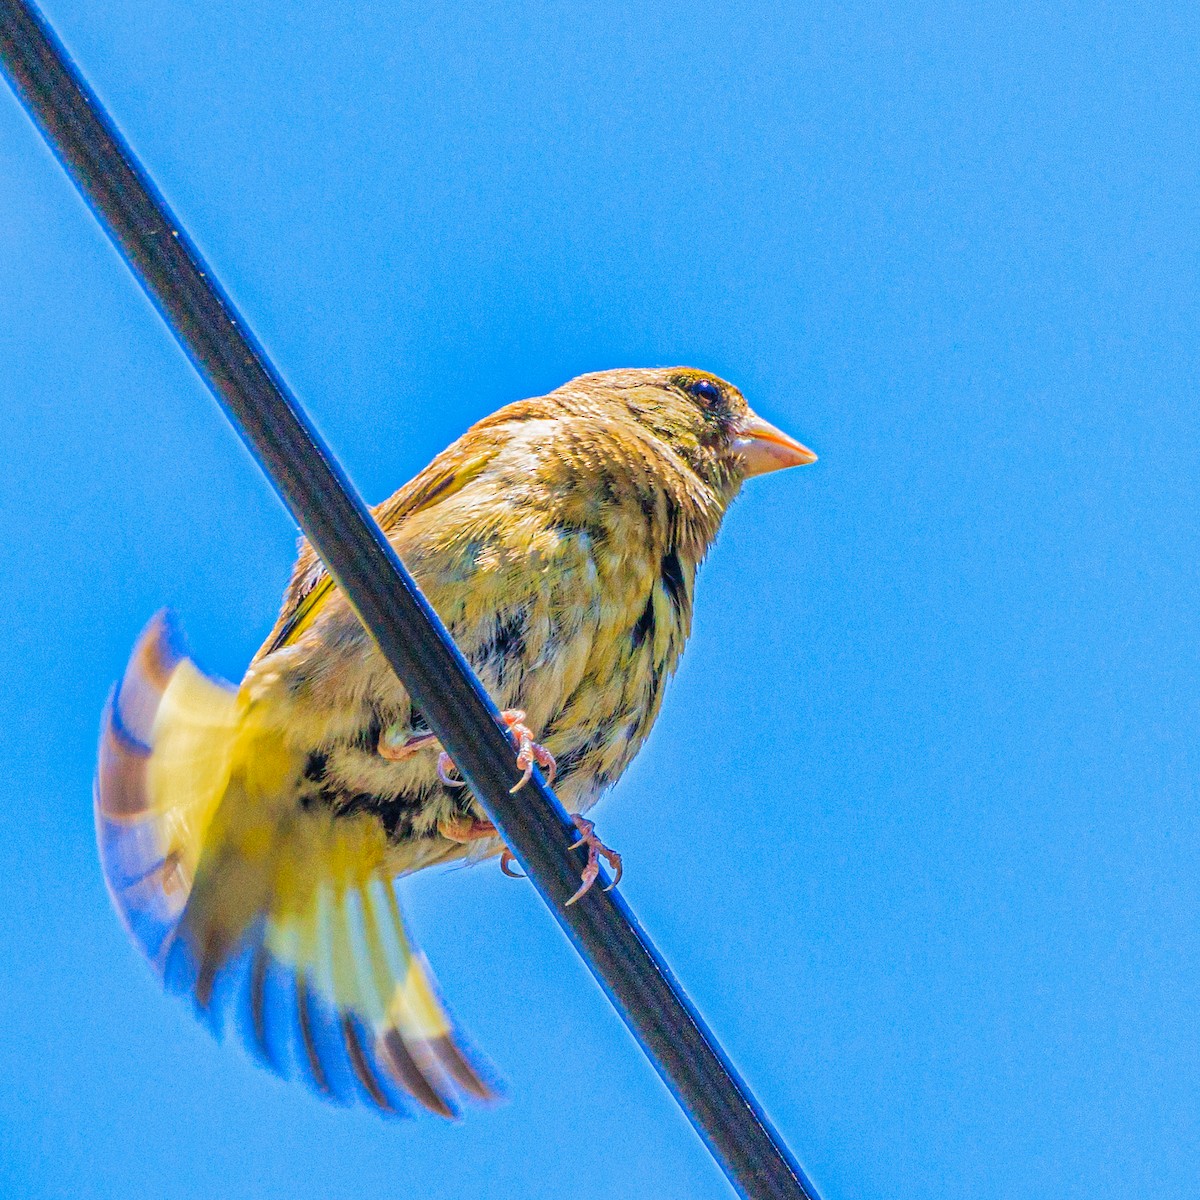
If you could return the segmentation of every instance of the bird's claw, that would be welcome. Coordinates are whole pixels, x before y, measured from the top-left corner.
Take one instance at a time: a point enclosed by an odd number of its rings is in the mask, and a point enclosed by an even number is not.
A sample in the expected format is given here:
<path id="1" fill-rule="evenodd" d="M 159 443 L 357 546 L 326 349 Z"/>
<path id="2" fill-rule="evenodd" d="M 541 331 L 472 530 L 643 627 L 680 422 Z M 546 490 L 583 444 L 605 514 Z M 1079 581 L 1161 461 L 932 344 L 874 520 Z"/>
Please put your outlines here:
<path id="1" fill-rule="evenodd" d="M 523 709 L 504 710 L 501 715 L 509 727 L 509 731 L 518 749 L 517 765 L 523 772 L 521 779 L 510 790 L 510 794 L 514 794 L 525 786 L 531 778 L 535 763 L 547 771 L 547 782 L 552 783 L 556 773 L 556 761 L 553 755 L 544 747 L 534 741 L 532 731 L 523 723 L 527 714 Z"/>
<path id="2" fill-rule="evenodd" d="M 404 761 L 423 750 L 439 744 L 436 736 L 432 731 L 413 735 L 400 724 L 393 724 L 381 733 L 377 743 L 377 753 L 386 760 L 393 762 Z M 459 788 L 465 786 L 464 781 L 451 777 L 450 772 L 456 769 L 450 755 L 442 749 L 437 758 L 437 776 L 446 787 Z"/>
<path id="3" fill-rule="evenodd" d="M 499 836 L 495 826 L 489 821 L 463 817 L 444 818 L 438 822 L 438 832 L 446 839 L 459 844 L 468 844 L 472 842 Z M 517 859 L 506 845 L 501 852 L 500 867 L 503 873 L 510 878 L 526 878 L 523 874 L 512 870 L 511 865 Z"/>
<path id="4" fill-rule="evenodd" d="M 611 882 L 604 890 L 611 890 L 620 882 L 623 870 L 621 856 L 607 847 L 594 833 L 594 822 L 576 814 L 571 818 L 580 835 L 579 839 L 570 846 L 571 850 L 586 845 L 588 854 L 587 863 L 581 875 L 581 885 L 574 895 L 566 902 L 568 906 L 575 903 L 593 886 L 599 875 L 599 861 L 602 857 L 615 872 Z M 462 845 L 499 836 L 493 822 L 467 817 L 444 818 L 438 822 L 438 832 L 448 840 Z M 511 867 L 517 859 L 506 845 L 502 850 L 499 864 L 503 874 L 510 878 L 525 878 Z"/>
<path id="5" fill-rule="evenodd" d="M 566 903 L 566 907 L 572 905 L 591 889 L 599 874 L 599 859 L 603 858 L 614 871 L 614 877 L 604 890 L 610 892 L 619 882 L 623 872 L 622 860 L 620 855 L 606 846 L 594 833 L 594 823 L 579 815 L 573 815 L 572 820 L 580 834 L 579 839 L 570 847 L 574 849 L 583 846 L 587 847 L 588 859 L 581 876 L 581 886 Z"/>
<path id="6" fill-rule="evenodd" d="M 465 786 L 465 781 L 451 777 L 449 772 L 457 769 L 450 755 L 444 750 L 439 753 L 437 764 L 437 774 L 440 781 L 446 786 L 452 788 L 460 788 Z"/>
<path id="7" fill-rule="evenodd" d="M 523 723 L 526 716 L 525 710 L 513 709 L 501 713 L 518 750 L 517 765 L 523 772 L 522 777 L 509 792 L 515 794 L 530 780 L 535 763 L 547 771 L 547 782 L 552 782 L 556 772 L 556 760 L 548 750 L 533 740 L 532 731 Z M 403 754 L 391 749 L 385 750 L 384 734 L 380 739 L 379 751 L 384 757 L 394 760 L 408 757 L 436 738 L 431 734 L 412 738 L 401 747 Z M 458 770 L 450 756 L 444 749 L 439 754 L 437 765 L 437 776 L 446 787 L 459 788 L 465 786 L 464 781 L 453 777 L 450 772 Z"/>

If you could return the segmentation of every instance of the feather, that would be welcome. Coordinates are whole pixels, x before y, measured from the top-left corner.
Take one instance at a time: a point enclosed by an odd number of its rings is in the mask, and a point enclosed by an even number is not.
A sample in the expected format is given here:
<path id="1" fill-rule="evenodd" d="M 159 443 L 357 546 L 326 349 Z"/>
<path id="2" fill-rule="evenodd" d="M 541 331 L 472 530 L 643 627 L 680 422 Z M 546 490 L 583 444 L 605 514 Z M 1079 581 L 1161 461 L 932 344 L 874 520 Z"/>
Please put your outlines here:
<path id="1" fill-rule="evenodd" d="M 296 811 L 290 797 L 298 765 L 294 751 L 264 730 L 232 688 L 201 673 L 183 654 L 172 620 L 164 614 L 149 624 L 104 718 L 94 807 L 102 862 L 115 905 L 136 943 L 172 990 L 187 993 L 215 1031 L 232 1010 L 243 1039 L 257 1058 L 280 1075 L 300 1077 L 325 1098 L 342 1103 L 362 1102 L 390 1115 L 408 1110 L 407 1099 L 443 1116 L 456 1115 L 460 1095 L 492 1100 L 497 1093 L 464 1046 L 440 999 L 428 965 L 411 944 L 387 868 L 385 839 L 372 819 L 337 821 L 329 813 Z"/>
<path id="2" fill-rule="evenodd" d="M 215 1032 L 231 1019 L 255 1057 L 281 1075 L 301 1077 L 323 1097 L 394 1113 L 417 1106 L 450 1117 L 465 1098 L 488 1100 L 495 1090 L 464 1048 L 426 963 L 409 939 L 393 887 L 398 877 L 433 864 L 500 854 L 503 843 L 468 789 L 443 786 L 437 739 L 309 545 L 302 543 L 277 622 L 237 689 L 203 674 L 186 658 L 169 616 L 156 617 L 141 639 L 103 718 L 95 796 L 96 827 L 105 879 L 131 936 L 170 989 L 187 994 Z M 381 527 L 500 709 L 520 713 L 528 754 L 557 765 L 556 790 L 567 811 L 579 817 L 622 774 L 648 735 L 690 631 L 696 571 L 745 478 L 814 459 L 812 453 L 753 414 L 737 389 L 700 371 L 669 368 L 584 375 L 545 396 L 508 405 L 475 425 L 374 512 Z M 588 831 L 589 874 L 597 854 L 613 854 Z"/>
<path id="3" fill-rule="evenodd" d="M 439 456 L 395 495 L 373 510 L 373 515 L 384 530 L 395 528 L 406 518 L 454 495 L 483 472 L 497 452 L 493 447 L 463 458 L 447 453 Z M 300 552 L 280 615 L 272 632 L 257 656 L 257 660 L 298 640 L 316 617 L 333 590 L 333 582 L 306 540 L 302 539 Z"/>

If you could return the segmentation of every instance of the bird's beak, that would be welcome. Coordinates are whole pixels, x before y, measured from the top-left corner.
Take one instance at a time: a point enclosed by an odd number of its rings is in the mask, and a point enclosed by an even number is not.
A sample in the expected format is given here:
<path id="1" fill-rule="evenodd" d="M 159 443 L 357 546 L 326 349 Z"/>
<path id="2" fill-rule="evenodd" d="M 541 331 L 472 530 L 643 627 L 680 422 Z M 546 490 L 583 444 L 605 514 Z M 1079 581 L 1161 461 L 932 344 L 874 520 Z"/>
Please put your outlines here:
<path id="1" fill-rule="evenodd" d="M 785 468 L 813 463 L 817 460 L 817 455 L 790 436 L 751 412 L 742 423 L 733 442 L 733 449 L 743 465 L 745 476 L 750 477 Z"/>

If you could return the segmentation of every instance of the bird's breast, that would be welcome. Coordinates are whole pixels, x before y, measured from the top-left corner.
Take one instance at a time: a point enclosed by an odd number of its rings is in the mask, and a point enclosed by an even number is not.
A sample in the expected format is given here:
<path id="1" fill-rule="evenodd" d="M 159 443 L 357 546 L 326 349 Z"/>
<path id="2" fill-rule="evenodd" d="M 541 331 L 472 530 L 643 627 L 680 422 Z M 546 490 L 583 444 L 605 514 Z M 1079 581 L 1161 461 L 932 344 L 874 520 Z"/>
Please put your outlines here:
<path id="1" fill-rule="evenodd" d="M 690 628 L 693 569 L 660 535 L 637 499 L 625 506 L 606 506 L 607 521 L 578 525 L 531 510 L 456 532 L 442 527 L 436 545 L 402 549 L 402 555 L 498 707 L 523 709 L 534 735 L 559 761 L 556 789 L 569 811 L 584 811 L 627 767 L 649 732 Z M 376 812 L 394 845 L 436 840 L 439 820 L 479 814 L 467 792 L 447 788 L 437 777 L 435 745 L 398 764 L 378 755 L 381 731 L 397 725 L 417 736 L 427 728 L 371 640 L 361 636 L 351 611 L 332 607 L 305 635 L 306 652 L 285 666 L 308 675 L 292 697 L 306 698 L 307 800 L 343 813 Z M 324 732 L 313 734 L 324 711 Z M 417 854 L 417 866 L 432 858 Z"/>

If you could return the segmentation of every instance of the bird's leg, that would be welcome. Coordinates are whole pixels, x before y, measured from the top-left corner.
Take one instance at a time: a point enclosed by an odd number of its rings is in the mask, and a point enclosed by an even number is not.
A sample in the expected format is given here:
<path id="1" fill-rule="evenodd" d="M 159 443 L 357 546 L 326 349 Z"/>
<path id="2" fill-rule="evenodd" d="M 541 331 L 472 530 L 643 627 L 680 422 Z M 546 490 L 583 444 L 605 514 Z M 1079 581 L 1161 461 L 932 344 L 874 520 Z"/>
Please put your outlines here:
<path id="1" fill-rule="evenodd" d="M 461 818 L 444 818 L 438 822 L 438 831 L 442 836 L 451 841 L 462 844 L 468 844 L 473 841 L 500 836 L 494 824 L 489 821 L 463 817 Z M 515 861 L 515 857 L 506 845 L 501 855 L 500 864 L 502 872 L 510 878 L 524 878 L 521 874 L 511 869 L 511 864 Z"/>
<path id="2" fill-rule="evenodd" d="M 547 781 L 552 783 L 556 770 L 556 762 L 553 755 L 544 747 L 534 741 L 532 732 L 524 723 L 526 711 L 518 709 L 502 711 L 501 717 L 509 727 L 509 731 L 518 750 L 517 765 L 523 772 L 521 779 L 510 791 L 515 794 L 530 780 L 535 763 L 548 771 Z M 444 749 L 439 755 L 437 767 L 439 778 L 443 784 L 453 787 L 464 786 L 463 781 L 452 778 L 448 772 L 456 769 L 450 755 Z"/>
<path id="3" fill-rule="evenodd" d="M 511 790 L 512 794 L 521 789 L 531 777 L 535 763 L 548 771 L 548 782 L 553 781 L 556 770 L 555 757 L 544 747 L 534 741 L 532 731 L 524 723 L 526 711 L 512 708 L 501 713 L 518 750 L 517 765 L 523 772 L 522 777 Z M 500 836 L 491 821 L 465 818 L 444 818 L 438 824 L 439 833 L 449 840 L 462 844 Z M 384 742 L 396 727 L 392 727 L 380 738 L 379 753 L 392 761 L 399 761 L 424 748 L 438 743 L 433 733 L 413 736 L 395 748 Z M 450 772 L 456 769 L 452 759 L 444 749 L 438 755 L 437 772 L 440 781 L 448 787 L 464 787 L 464 781 L 451 777 Z M 502 872 L 510 878 L 524 878 L 512 869 L 515 857 L 506 845 L 501 853 L 500 864 Z M 612 853 L 597 842 L 601 852 L 607 856 Z M 608 860 L 615 863 L 619 875 L 619 857 Z"/>
<path id="4" fill-rule="evenodd" d="M 621 856 L 609 848 L 595 835 L 593 822 L 579 815 L 573 815 L 572 819 L 581 836 L 571 847 L 587 846 L 588 860 L 581 877 L 581 886 L 565 904 L 572 905 L 592 887 L 598 877 L 599 871 L 599 858 L 603 857 L 615 872 L 613 880 L 604 890 L 609 891 L 619 883 L 623 870 Z"/>
<path id="5" fill-rule="evenodd" d="M 412 735 L 402 724 L 394 723 L 381 733 L 377 745 L 377 752 L 388 761 L 403 761 L 422 750 L 437 743 L 436 735 L 431 732 Z"/>

